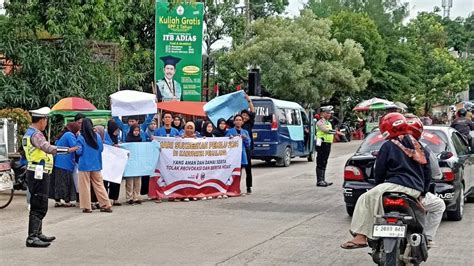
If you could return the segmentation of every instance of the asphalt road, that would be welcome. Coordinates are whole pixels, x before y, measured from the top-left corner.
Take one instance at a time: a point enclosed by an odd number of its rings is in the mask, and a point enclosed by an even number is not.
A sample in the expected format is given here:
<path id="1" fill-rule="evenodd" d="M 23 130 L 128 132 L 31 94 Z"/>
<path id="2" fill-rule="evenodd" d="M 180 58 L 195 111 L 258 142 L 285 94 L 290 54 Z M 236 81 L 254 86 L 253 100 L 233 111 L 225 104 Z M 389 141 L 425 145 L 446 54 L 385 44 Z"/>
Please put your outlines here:
<path id="1" fill-rule="evenodd" d="M 257 162 L 254 171 L 254 194 L 249 196 L 209 201 L 160 203 L 146 202 L 140 206 L 127 206 L 115 207 L 112 214 L 102 213 L 82 214 L 78 208 L 52 208 L 52 204 L 44 223 L 44 234 L 56 235 L 57 239 L 48 249 L 33 249 L 25 247 L 28 214 L 24 194 L 15 196 L 13 204 L 0 211 L 0 265 L 23 264 L 108 264 L 211 265 L 219 264 L 232 265 L 371 265 L 369 249 L 343 250 L 338 246 L 351 237 L 348 232 L 350 220 L 346 213 L 342 195 L 342 180 L 343 166 L 347 158 L 353 153 L 360 142 L 354 141 L 350 143 L 335 144 L 329 162 L 328 179 L 336 184 L 328 188 L 315 187 L 314 164 L 302 159 L 294 159 L 288 168 L 276 167 Z M 474 249 L 474 204 L 466 204 L 464 220 L 457 222 L 443 221 L 436 240 L 439 247 L 431 250 L 426 265 L 473 265 Z"/>

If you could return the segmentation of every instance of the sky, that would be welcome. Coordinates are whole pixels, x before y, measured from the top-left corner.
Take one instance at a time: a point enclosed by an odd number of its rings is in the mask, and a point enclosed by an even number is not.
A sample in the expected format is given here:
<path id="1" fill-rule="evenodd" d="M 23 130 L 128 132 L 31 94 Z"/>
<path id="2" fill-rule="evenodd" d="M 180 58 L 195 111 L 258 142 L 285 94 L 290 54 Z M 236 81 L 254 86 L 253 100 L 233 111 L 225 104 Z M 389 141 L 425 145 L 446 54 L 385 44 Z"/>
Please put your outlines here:
<path id="1" fill-rule="evenodd" d="M 410 14 L 409 19 L 416 17 L 417 13 L 425 11 L 429 12 L 432 11 L 434 6 L 441 7 L 442 0 L 408 0 L 404 2 L 409 2 Z M 450 18 L 454 19 L 459 16 L 463 17 L 467 17 L 471 12 L 474 12 L 474 0 L 453 0 L 453 5 L 450 12 Z M 299 10 L 303 7 L 307 0 L 289 0 L 289 5 L 287 9 L 288 15 L 291 16 L 299 15 Z"/>

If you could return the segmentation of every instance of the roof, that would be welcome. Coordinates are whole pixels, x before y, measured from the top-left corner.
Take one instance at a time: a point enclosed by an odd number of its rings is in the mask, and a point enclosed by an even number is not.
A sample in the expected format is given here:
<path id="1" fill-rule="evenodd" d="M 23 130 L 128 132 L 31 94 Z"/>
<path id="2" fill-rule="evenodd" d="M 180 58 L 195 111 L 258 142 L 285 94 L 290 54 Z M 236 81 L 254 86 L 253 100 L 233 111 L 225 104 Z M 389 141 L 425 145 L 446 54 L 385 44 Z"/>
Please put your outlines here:
<path id="1" fill-rule="evenodd" d="M 206 113 L 204 111 L 203 107 L 206 103 L 207 102 L 202 102 L 180 101 L 171 101 L 169 102 L 160 102 L 157 104 L 158 108 L 159 109 L 171 112 L 176 113 L 187 115 L 202 117 L 206 117 Z"/>
<path id="2" fill-rule="evenodd" d="M 268 97 L 261 97 L 251 96 L 250 98 L 253 100 L 270 100 L 274 102 L 275 106 L 282 108 L 300 109 L 304 109 L 302 106 L 295 102 L 288 101 L 276 99 Z"/>
<path id="3" fill-rule="evenodd" d="M 48 114 L 51 116 L 57 115 L 59 116 L 70 117 L 74 117 L 76 114 L 81 113 L 88 117 L 107 116 L 111 116 L 111 111 L 109 110 L 104 110 L 84 111 L 78 110 L 66 111 L 58 110 L 56 111 L 52 111 Z"/>

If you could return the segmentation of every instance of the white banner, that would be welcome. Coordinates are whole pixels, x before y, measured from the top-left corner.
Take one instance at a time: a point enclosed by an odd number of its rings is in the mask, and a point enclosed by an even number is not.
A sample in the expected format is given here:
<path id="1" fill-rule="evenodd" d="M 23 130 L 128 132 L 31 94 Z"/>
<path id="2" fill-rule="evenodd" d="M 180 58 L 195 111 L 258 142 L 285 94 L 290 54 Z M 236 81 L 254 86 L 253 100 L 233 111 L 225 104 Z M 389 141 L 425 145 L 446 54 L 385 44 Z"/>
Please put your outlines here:
<path id="1" fill-rule="evenodd" d="M 159 176 L 153 179 L 157 181 L 150 189 L 150 193 L 152 197 L 157 196 L 161 198 L 166 197 L 192 197 L 215 196 L 225 194 L 229 192 L 236 194 L 240 193 L 240 174 L 242 150 L 242 140 L 239 138 L 230 139 L 225 137 L 222 138 L 201 138 L 193 139 L 171 138 L 157 138 L 160 143 L 161 148 L 157 172 Z M 237 185 L 234 181 L 238 181 Z"/>
<path id="2" fill-rule="evenodd" d="M 107 181 L 119 184 L 121 183 L 123 174 L 127 163 L 130 152 L 127 150 L 108 145 L 104 145 L 104 149 L 102 153 L 102 166 L 103 164 L 102 173 L 103 179 Z"/>
<path id="3" fill-rule="evenodd" d="M 127 90 L 122 91 L 110 95 L 111 101 L 111 106 L 112 116 L 125 116 L 147 114 L 153 114 L 157 113 L 156 95 L 137 91 Z"/>

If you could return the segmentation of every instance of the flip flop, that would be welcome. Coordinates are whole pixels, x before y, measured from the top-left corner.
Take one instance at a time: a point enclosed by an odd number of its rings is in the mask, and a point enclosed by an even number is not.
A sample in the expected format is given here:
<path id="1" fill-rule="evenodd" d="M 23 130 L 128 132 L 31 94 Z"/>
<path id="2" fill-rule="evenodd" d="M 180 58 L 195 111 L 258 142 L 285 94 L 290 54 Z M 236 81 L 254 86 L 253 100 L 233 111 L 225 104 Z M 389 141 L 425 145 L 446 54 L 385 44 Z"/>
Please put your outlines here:
<path id="1" fill-rule="evenodd" d="M 364 244 L 359 244 L 352 241 L 349 241 L 341 245 L 341 248 L 346 249 L 355 249 L 364 248 L 368 246 L 365 242 Z"/>

